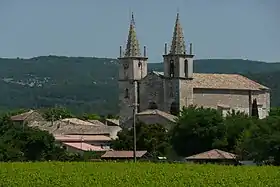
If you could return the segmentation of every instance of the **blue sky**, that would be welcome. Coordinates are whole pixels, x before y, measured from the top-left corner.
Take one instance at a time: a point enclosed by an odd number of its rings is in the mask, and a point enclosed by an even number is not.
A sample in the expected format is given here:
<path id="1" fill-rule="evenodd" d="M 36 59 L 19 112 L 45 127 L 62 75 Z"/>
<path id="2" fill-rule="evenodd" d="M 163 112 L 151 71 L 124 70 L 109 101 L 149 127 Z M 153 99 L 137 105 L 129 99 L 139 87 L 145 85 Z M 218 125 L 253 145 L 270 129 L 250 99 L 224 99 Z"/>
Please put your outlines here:
<path id="1" fill-rule="evenodd" d="M 130 11 L 134 12 L 138 37 L 141 47 L 146 44 L 150 62 L 161 62 L 165 41 L 170 44 L 177 10 L 179 8 L 180 16 L 186 42 L 192 42 L 197 59 L 214 58 L 237 58 L 257 60 L 272 62 L 280 62 L 280 0 L 171 0 L 63 0 L 0 0 L 0 57 L 19 57 L 26 58 L 45 55 L 86 56 L 109 57 L 117 57 L 119 53 L 119 45 L 125 46 L 130 18 Z"/>

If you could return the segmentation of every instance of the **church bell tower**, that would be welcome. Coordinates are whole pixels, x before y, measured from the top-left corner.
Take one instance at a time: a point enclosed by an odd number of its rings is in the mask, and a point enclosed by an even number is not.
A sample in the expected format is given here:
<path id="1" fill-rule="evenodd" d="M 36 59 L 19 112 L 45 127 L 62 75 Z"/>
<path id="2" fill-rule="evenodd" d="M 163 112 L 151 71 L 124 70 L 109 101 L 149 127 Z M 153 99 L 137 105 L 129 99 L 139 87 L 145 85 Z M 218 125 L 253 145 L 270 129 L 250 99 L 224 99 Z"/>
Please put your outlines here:
<path id="1" fill-rule="evenodd" d="M 119 93 L 120 125 L 123 125 L 124 122 L 133 116 L 133 107 L 136 103 L 137 106 L 136 113 L 139 108 L 140 100 L 139 94 L 140 90 L 140 83 L 139 81 L 147 75 L 147 61 L 148 59 L 146 50 L 146 46 L 144 46 L 144 51 L 142 56 L 141 54 L 139 44 L 136 34 L 135 23 L 133 12 L 132 14 L 130 24 L 128 37 L 125 51 L 124 53 L 120 45 L 119 66 L 119 82 L 118 80 L 119 88 Z"/>
<path id="2" fill-rule="evenodd" d="M 181 26 L 179 17 L 179 13 L 177 13 L 173 34 L 171 45 L 169 53 L 167 51 L 167 44 L 165 44 L 165 51 L 163 56 L 164 62 L 164 78 L 165 76 L 164 85 L 164 97 L 165 111 L 170 113 L 174 115 L 177 115 L 182 107 L 187 105 L 183 97 L 183 93 L 185 88 L 182 87 L 182 81 L 187 81 L 193 79 L 193 59 L 194 55 L 192 53 L 192 44 L 190 44 L 189 53 L 187 53 L 186 46 L 183 33 L 183 30 Z"/>

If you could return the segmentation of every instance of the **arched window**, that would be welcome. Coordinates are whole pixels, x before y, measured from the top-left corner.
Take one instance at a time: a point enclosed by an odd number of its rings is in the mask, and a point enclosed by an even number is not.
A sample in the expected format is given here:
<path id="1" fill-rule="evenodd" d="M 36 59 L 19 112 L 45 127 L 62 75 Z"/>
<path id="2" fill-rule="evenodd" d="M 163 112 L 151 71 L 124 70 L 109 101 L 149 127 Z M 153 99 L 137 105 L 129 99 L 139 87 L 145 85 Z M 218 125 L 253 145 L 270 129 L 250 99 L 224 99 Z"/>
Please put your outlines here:
<path id="1" fill-rule="evenodd" d="M 170 113 L 173 115 L 178 116 L 180 111 L 179 110 L 179 105 L 175 102 L 174 101 L 171 105 L 170 109 Z"/>
<path id="2" fill-rule="evenodd" d="M 184 69 L 185 77 L 189 76 L 188 75 L 188 61 L 187 58 L 184 62 Z"/>
<path id="3" fill-rule="evenodd" d="M 158 109 L 158 107 L 156 103 L 154 102 L 149 102 L 148 110 L 149 109 L 153 109 L 151 110 Z"/>
<path id="4" fill-rule="evenodd" d="M 175 70 L 174 61 L 173 60 L 170 60 L 170 77 L 174 77 L 174 68 Z"/>
<path id="5" fill-rule="evenodd" d="M 125 98 L 129 98 L 129 91 L 126 87 L 125 92 Z"/>

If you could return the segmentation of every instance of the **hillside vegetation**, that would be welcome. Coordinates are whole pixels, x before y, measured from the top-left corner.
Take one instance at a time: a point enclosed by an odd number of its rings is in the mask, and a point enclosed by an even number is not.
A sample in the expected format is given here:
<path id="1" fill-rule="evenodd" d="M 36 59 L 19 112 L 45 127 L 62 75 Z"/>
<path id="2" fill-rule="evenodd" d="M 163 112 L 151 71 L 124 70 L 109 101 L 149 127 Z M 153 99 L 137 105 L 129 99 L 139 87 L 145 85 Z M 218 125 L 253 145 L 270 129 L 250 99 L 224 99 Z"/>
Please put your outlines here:
<path id="1" fill-rule="evenodd" d="M 47 56 L 43 56 L 29 59 L 0 59 L 0 110 L 5 110 L 19 108 L 27 108 L 50 107 L 57 105 L 66 107 L 77 113 L 82 113 L 87 112 L 103 114 L 116 114 L 118 110 L 118 61 L 113 59 L 82 57 L 69 57 Z M 195 60 L 195 72 L 220 73 L 240 73 L 269 87 L 272 88 L 272 106 L 280 106 L 280 99 L 276 97 L 279 93 L 280 63 L 269 63 L 237 59 L 229 60 L 217 60 L 212 59 L 208 60 Z M 147 69 L 151 70 L 162 71 L 163 63 L 150 63 Z"/>

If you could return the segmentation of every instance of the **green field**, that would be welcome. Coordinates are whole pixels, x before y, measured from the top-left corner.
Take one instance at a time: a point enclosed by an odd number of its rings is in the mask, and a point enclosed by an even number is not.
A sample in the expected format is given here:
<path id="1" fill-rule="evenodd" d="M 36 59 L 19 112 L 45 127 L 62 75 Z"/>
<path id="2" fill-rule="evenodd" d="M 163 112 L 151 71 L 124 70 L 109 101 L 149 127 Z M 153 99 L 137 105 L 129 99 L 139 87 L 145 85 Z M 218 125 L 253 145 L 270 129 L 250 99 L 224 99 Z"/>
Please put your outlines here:
<path id="1" fill-rule="evenodd" d="M 178 164 L 148 163 L 113 163 L 99 162 L 95 163 L 83 162 L 79 163 L 75 162 L 70 163 L 54 162 L 39 162 L 37 163 L 0 163 L 0 186 L 6 187 L 15 186 L 25 187 L 28 186 L 32 187 L 39 186 L 43 187 L 50 186 L 54 187 L 59 186 L 71 187 L 74 186 L 101 186 L 105 187 L 110 186 L 116 186 L 120 187 L 129 186 L 212 186 L 272 186 L 280 186 L 280 168 L 269 166 L 265 167 L 247 166 L 241 166 L 237 167 L 233 166 L 203 165 Z"/>

